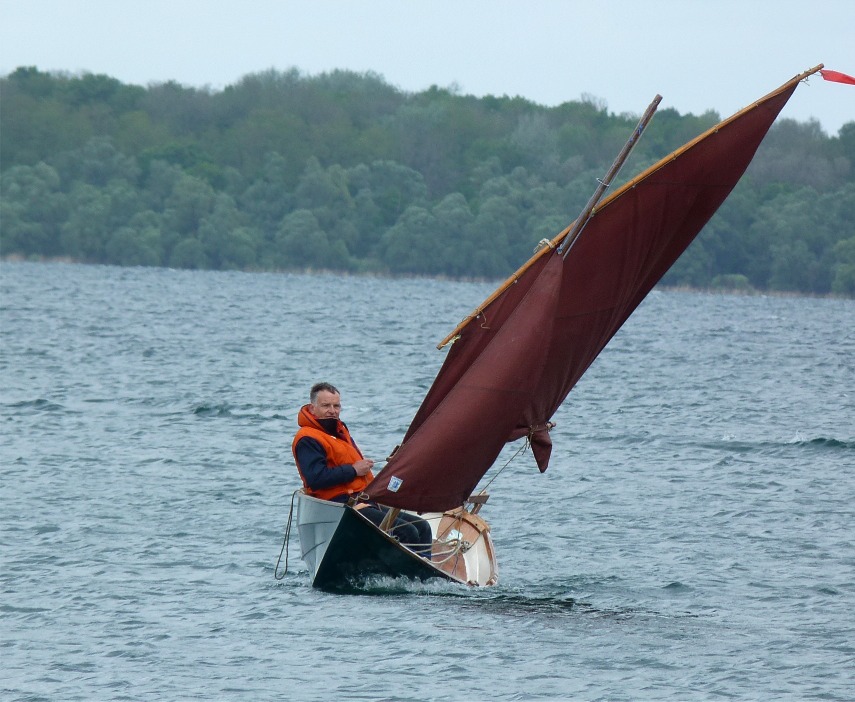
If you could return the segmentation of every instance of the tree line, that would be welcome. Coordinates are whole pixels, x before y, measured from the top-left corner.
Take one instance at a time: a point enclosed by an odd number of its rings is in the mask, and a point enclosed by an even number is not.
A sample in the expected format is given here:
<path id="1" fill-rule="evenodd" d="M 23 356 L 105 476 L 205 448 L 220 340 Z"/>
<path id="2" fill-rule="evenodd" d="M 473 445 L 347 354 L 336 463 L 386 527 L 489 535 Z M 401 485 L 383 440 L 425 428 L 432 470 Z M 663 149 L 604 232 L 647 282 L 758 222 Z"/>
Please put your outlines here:
<path id="1" fill-rule="evenodd" d="M 63 257 L 90 263 L 241 270 L 325 270 L 462 277 L 503 277 L 528 258 L 539 240 L 553 237 L 576 216 L 638 120 L 634 115 L 609 113 L 603 101 L 587 96 L 550 108 L 516 97 L 474 97 L 436 86 L 419 93 L 403 93 L 376 74 L 336 71 L 309 77 L 296 70 L 253 73 L 222 90 L 188 87 L 172 82 L 140 87 L 104 75 L 51 73 L 25 66 L 0 79 L 0 255 L 30 258 Z M 845 124 L 837 135 L 825 135 L 818 122 L 781 119 L 772 128 L 745 177 L 691 247 L 665 277 L 664 284 L 855 295 L 855 121 Z M 698 116 L 661 108 L 623 171 L 630 177 L 721 120 L 713 110 Z"/>

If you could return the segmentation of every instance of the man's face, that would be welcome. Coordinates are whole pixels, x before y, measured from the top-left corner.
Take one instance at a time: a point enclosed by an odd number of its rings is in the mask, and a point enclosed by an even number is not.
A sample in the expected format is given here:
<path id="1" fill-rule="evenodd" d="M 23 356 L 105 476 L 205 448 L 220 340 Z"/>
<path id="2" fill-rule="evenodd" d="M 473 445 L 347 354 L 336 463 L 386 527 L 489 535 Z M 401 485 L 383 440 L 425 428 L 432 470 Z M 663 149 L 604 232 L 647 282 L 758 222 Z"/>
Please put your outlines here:
<path id="1" fill-rule="evenodd" d="M 317 393 L 316 401 L 312 406 L 312 411 L 316 417 L 321 419 L 334 418 L 338 419 L 341 409 L 340 394 L 322 390 Z"/>

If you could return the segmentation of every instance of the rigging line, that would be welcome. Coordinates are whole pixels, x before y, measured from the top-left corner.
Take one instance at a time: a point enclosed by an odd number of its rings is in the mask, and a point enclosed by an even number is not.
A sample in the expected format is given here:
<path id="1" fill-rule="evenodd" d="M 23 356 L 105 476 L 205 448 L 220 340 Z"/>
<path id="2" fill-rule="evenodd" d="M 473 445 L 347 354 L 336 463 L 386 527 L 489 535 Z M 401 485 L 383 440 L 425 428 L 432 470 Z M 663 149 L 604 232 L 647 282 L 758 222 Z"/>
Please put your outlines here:
<path id="1" fill-rule="evenodd" d="M 465 563 L 465 554 L 464 544 L 460 539 L 443 542 L 443 546 L 448 545 L 448 549 L 436 552 L 431 562 L 440 567 L 446 565 L 449 561 L 463 558 Z"/>
<path id="2" fill-rule="evenodd" d="M 490 479 L 481 490 L 480 493 L 485 493 L 490 484 L 509 466 L 512 461 L 516 459 L 518 455 L 530 446 L 530 440 L 527 436 L 524 443 L 508 460 Z"/>
<path id="3" fill-rule="evenodd" d="M 287 546 L 289 541 L 295 497 L 300 490 L 299 488 L 292 493 L 291 503 L 283 543 L 274 570 L 274 578 L 280 582 L 284 578 L 288 571 L 288 557 Z M 285 560 L 284 569 L 281 575 L 278 575 L 278 569 L 284 552 Z"/>
<path id="4" fill-rule="evenodd" d="M 435 552 L 431 561 L 435 565 L 440 566 L 444 565 L 451 559 L 461 555 L 463 545 L 460 540 L 456 540 L 452 543 L 451 539 L 447 542 L 443 542 L 443 546 L 448 546 L 447 549 Z"/>
<path id="5" fill-rule="evenodd" d="M 474 541 L 466 542 L 465 539 L 455 539 L 461 544 L 456 548 L 464 553 L 473 547 L 483 538 L 484 532 L 477 528 L 477 535 Z M 459 524 L 463 522 L 463 516 L 461 512 L 460 516 L 456 517 L 456 522 Z"/>

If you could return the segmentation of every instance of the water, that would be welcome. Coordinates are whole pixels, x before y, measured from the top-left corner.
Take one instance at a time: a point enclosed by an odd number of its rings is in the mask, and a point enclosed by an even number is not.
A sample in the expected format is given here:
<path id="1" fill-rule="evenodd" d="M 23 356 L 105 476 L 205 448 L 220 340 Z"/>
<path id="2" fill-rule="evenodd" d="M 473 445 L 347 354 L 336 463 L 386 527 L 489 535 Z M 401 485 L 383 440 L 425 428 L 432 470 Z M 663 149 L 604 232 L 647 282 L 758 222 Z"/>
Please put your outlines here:
<path id="1" fill-rule="evenodd" d="M 0 267 L 0 465 L 2 469 L 2 570 L 0 574 L 0 698 L 12 700 L 560 700 L 854 699 L 855 686 L 855 301 L 654 292 L 613 341 L 557 414 L 551 470 L 540 476 L 529 455 L 516 460 L 494 480 L 487 510 L 499 556 L 500 585 L 482 590 L 381 581 L 354 595 L 311 590 L 294 535 L 284 580 L 272 577 L 297 476 L 289 453 L 296 412 L 312 382 L 325 378 L 343 389 L 344 417 L 367 454 L 380 460 L 398 442 L 443 358 L 433 346 L 491 290 L 487 284 L 2 263 Z"/>

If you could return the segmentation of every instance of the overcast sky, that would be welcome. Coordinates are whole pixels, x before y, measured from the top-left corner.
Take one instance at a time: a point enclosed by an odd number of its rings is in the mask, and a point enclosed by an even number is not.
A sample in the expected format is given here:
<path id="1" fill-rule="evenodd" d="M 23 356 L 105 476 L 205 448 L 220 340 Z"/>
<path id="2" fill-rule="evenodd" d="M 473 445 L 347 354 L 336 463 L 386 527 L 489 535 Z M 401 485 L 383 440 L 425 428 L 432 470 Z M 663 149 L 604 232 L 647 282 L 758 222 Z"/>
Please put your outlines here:
<path id="1" fill-rule="evenodd" d="M 390 83 L 408 92 L 456 85 L 462 94 L 520 96 L 550 106 L 591 94 L 614 112 L 640 114 L 657 93 L 664 95 L 662 106 L 697 115 L 712 108 L 724 118 L 766 94 L 793 76 L 818 64 L 855 76 L 855 0 L 609 0 L 153 0 L 0 0 L 0 75 L 22 66 L 35 66 L 41 70 L 105 73 L 127 83 L 143 85 L 174 80 L 185 85 L 221 89 L 249 73 L 295 67 L 310 75 L 339 68 L 380 74 Z M 816 117 L 826 132 L 834 135 L 843 123 L 855 120 L 855 87 L 827 82 L 817 76 L 798 89 L 781 116 L 803 121 Z"/>

